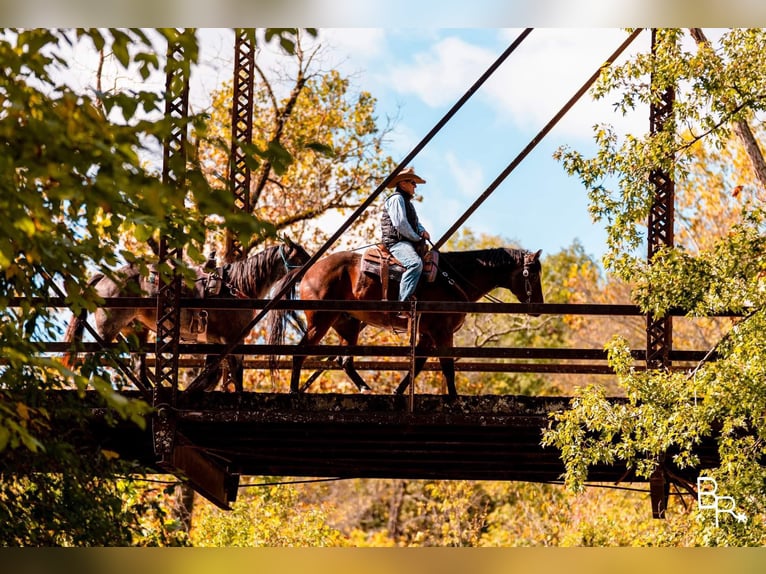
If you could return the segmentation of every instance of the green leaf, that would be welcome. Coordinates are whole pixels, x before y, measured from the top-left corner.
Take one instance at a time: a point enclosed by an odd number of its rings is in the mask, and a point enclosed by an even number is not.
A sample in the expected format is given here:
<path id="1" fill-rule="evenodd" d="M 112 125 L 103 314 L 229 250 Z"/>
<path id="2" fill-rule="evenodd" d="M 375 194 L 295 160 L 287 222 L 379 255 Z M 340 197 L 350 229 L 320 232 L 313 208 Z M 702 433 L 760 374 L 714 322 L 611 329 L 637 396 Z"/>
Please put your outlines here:
<path id="1" fill-rule="evenodd" d="M 329 158 L 335 157 L 335 152 L 332 146 L 319 142 L 310 142 L 305 145 L 305 147 L 323 155 Z"/>

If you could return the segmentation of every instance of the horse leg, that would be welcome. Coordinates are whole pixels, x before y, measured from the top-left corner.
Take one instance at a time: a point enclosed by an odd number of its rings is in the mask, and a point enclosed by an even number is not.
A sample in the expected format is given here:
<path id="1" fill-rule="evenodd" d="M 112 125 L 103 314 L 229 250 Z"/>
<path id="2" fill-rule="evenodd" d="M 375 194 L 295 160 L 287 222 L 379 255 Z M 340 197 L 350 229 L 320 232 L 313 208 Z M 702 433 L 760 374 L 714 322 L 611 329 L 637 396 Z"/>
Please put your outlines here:
<path id="1" fill-rule="evenodd" d="M 148 371 L 146 361 L 146 353 L 144 349 L 148 340 L 148 330 L 139 324 L 134 332 L 134 334 L 141 349 L 137 355 L 132 357 L 133 369 L 135 376 L 149 389 L 148 378 Z"/>
<path id="2" fill-rule="evenodd" d="M 232 384 L 236 393 L 243 393 L 243 383 L 244 363 L 242 355 L 229 355 L 227 359 L 229 370 L 227 385 Z"/>
<path id="3" fill-rule="evenodd" d="M 458 397 L 455 384 L 455 368 L 454 359 L 450 357 L 444 357 L 439 359 L 443 375 L 445 379 L 448 391 L 448 395 L 451 400 Z"/>
<path id="4" fill-rule="evenodd" d="M 403 394 L 408 387 L 411 383 L 410 373 L 407 373 L 400 383 L 395 392 L 395 394 L 399 395 Z M 417 376 L 424 366 L 427 360 L 427 357 L 416 357 L 415 361 L 414 370 L 414 375 Z"/>
<path id="5" fill-rule="evenodd" d="M 356 345 L 360 333 L 362 328 L 362 323 L 358 320 L 351 317 L 345 317 L 337 322 L 332 326 L 338 334 L 341 340 L 341 344 L 347 346 Z M 339 362 L 343 370 L 356 386 L 360 392 L 366 393 L 372 390 L 359 374 L 354 365 L 354 356 L 347 355 L 340 358 Z"/>
<path id="6" fill-rule="evenodd" d="M 346 355 L 340 358 L 339 362 L 343 370 L 356 386 L 361 393 L 368 393 L 372 391 L 371 387 L 364 381 L 355 368 L 354 363 L 354 357 Z"/>
<path id="7" fill-rule="evenodd" d="M 422 370 L 427 360 L 428 356 L 417 356 L 419 350 L 422 352 L 434 347 L 432 337 L 421 334 L 420 338 L 415 348 L 416 357 L 414 367 L 414 376 L 416 377 Z M 400 383 L 395 392 L 395 394 L 400 395 L 404 393 L 408 386 L 412 383 L 410 373 L 407 373 Z"/>
<path id="8" fill-rule="evenodd" d="M 331 326 L 334 324 L 338 317 L 338 313 L 316 313 L 306 312 L 306 331 L 298 344 L 298 347 L 316 345 L 323 338 Z M 290 393 L 300 393 L 300 374 L 301 368 L 307 356 L 294 354 L 292 360 L 292 368 L 290 386 Z"/>
<path id="9" fill-rule="evenodd" d="M 218 360 L 218 355 L 206 355 L 205 360 L 205 367 L 203 368 L 203 372 L 208 370 L 211 365 L 218 363 L 212 370 L 210 370 L 200 382 L 199 386 L 196 386 L 196 391 L 207 391 L 215 387 L 223 373 L 221 364 Z"/>
<path id="10" fill-rule="evenodd" d="M 302 355 L 293 355 L 292 362 L 292 367 L 290 387 L 290 393 L 300 393 L 300 373 L 302 365 L 305 361 L 306 357 Z M 300 344 L 307 338 L 304 336 Z"/>
<path id="11" fill-rule="evenodd" d="M 430 334 L 421 331 L 417 346 L 415 344 L 415 364 L 414 375 L 416 378 L 425 365 L 428 358 L 427 356 L 418 357 L 417 354 L 427 355 L 427 351 L 436 348 L 436 344 L 433 338 Z M 399 385 L 396 389 L 396 395 L 402 395 L 412 382 L 410 379 L 410 373 L 407 373 L 399 384 Z"/>

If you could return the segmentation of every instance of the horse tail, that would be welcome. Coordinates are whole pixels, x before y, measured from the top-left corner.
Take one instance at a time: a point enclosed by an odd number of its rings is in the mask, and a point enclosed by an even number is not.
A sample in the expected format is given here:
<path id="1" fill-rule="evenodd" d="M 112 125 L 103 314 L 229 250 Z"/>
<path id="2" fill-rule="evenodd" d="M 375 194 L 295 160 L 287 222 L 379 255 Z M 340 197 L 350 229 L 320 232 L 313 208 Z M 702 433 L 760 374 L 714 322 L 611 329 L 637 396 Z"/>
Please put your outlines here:
<path id="1" fill-rule="evenodd" d="M 78 315 L 73 314 L 67 327 L 64 337 L 64 342 L 73 343 L 71 351 L 66 354 L 63 359 L 63 364 L 70 369 L 76 365 L 78 355 L 77 348 L 82 341 L 88 312 L 87 309 L 82 309 Z M 96 273 L 87 283 L 87 287 L 93 287 L 106 276 L 102 273 Z"/>
<path id="2" fill-rule="evenodd" d="M 85 324 L 87 320 L 87 310 L 83 309 L 78 316 L 73 314 L 64 336 L 64 342 L 73 343 L 72 348 L 64 357 L 63 364 L 70 369 L 74 367 L 77 361 L 78 354 L 76 349 L 82 341 Z"/>
<path id="3" fill-rule="evenodd" d="M 303 322 L 296 314 L 294 310 L 286 309 L 273 309 L 269 311 L 267 321 L 268 345 L 283 345 L 285 341 L 286 328 L 288 317 L 292 318 L 299 323 L 299 330 L 305 333 L 305 326 Z M 300 267 L 290 271 L 274 285 L 272 291 L 278 293 L 282 291 L 285 285 L 289 284 L 300 270 Z M 276 378 L 278 363 L 278 354 L 271 353 L 268 358 L 272 379 Z M 296 291 L 295 286 L 297 282 L 294 282 L 292 288 L 287 291 L 282 297 L 287 300 L 295 300 L 296 296 Z"/>

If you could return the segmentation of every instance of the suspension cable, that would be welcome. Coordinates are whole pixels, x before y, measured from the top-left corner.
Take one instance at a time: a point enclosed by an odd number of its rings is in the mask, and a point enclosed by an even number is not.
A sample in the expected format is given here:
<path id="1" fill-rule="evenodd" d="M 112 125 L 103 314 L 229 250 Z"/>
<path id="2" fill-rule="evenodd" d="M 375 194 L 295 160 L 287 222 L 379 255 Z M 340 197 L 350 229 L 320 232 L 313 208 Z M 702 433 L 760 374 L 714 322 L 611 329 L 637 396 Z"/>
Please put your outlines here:
<path id="1" fill-rule="evenodd" d="M 610 65 L 633 41 L 643 29 L 639 28 L 633 31 L 628 37 L 583 85 L 545 126 L 501 173 L 482 194 L 439 240 L 434 244 L 437 249 L 443 245 L 470 216 L 537 145 L 600 76 L 602 70 Z"/>
<path id="2" fill-rule="evenodd" d="M 515 50 L 531 32 L 533 28 L 525 28 L 512 43 L 453 106 L 445 115 L 396 167 L 392 172 L 362 204 L 348 218 L 325 243 L 265 305 L 242 331 L 238 337 L 224 349 L 218 357 L 203 369 L 187 388 L 194 387 L 220 365 L 224 358 L 232 352 L 259 321 L 269 312 L 276 302 L 282 298 L 305 273 L 340 237 L 345 231 L 377 197 L 398 174 L 443 127 L 478 89 Z"/>

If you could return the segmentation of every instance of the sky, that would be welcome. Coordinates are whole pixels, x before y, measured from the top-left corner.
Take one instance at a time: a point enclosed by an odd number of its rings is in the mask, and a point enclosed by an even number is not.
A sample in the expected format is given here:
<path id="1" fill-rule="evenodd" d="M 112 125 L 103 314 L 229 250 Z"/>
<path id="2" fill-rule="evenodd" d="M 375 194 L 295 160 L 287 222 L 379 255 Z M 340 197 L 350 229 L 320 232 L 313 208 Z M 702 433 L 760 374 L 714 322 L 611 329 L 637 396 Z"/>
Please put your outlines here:
<path id="1" fill-rule="evenodd" d="M 418 214 L 434 241 L 443 236 L 567 102 L 629 34 L 620 28 L 548 28 L 535 29 L 410 163 L 428 183 L 418 186 Z M 398 163 L 408 155 L 519 35 L 523 29 L 464 28 L 418 28 L 320 28 L 318 39 L 324 47 L 323 66 L 336 68 L 352 78 L 352 89 L 369 91 L 377 100 L 377 112 L 382 124 L 387 116 L 397 120 L 384 149 Z M 596 102 L 586 93 L 475 211 L 460 229 L 501 237 L 506 242 L 551 255 L 579 241 L 587 253 L 599 260 L 605 249 L 604 225 L 594 223 L 588 213 L 587 190 L 552 157 L 557 147 L 566 146 L 589 154 L 593 152 L 593 125 L 608 122 L 622 131 L 645 132 L 649 127 L 648 109 L 626 116 L 615 113 L 610 100 Z M 204 96 L 232 75 L 233 34 L 225 29 L 200 30 L 202 42 L 201 63 L 191 85 L 193 105 L 204 106 Z M 644 30 L 617 62 L 638 50 L 649 51 L 650 33 Z M 336 229 L 346 216 L 330 220 Z M 264 51 L 257 58 L 270 58 Z"/>
<path id="2" fill-rule="evenodd" d="M 533 29 L 519 46 L 410 163 L 427 183 L 418 186 L 418 214 L 434 242 L 442 238 L 565 105 L 629 35 L 622 27 L 546 27 Z M 319 28 L 318 42 L 323 46 L 321 69 L 337 69 L 352 80 L 351 91 L 369 91 L 377 100 L 376 110 L 381 126 L 395 117 L 394 129 L 388 137 L 383 151 L 399 164 L 443 118 L 499 56 L 517 39 L 523 28 L 353 27 Z M 646 106 L 624 116 L 615 110 L 616 93 L 596 102 L 586 92 L 524 159 L 476 209 L 459 230 L 500 237 L 502 242 L 553 255 L 577 242 L 598 262 L 606 250 L 604 222 L 595 222 L 589 214 L 587 191 L 576 176 L 567 175 L 562 164 L 552 156 L 562 145 L 590 156 L 594 154 L 593 127 L 605 123 L 614 126 L 618 133 L 644 134 L 649 128 L 649 112 Z M 211 94 L 233 75 L 234 35 L 230 28 L 202 28 L 197 31 L 201 44 L 199 65 L 193 68 L 189 104 L 195 113 L 209 107 Z M 79 46 L 71 82 L 83 89 L 93 84 L 96 57 L 87 46 Z M 639 51 L 650 51 L 650 29 L 645 29 L 616 61 L 617 66 Z M 281 65 L 276 47 L 261 47 L 256 58 L 263 68 Z M 340 228 L 348 215 L 325 218 L 321 224 L 326 231 Z M 160 74 L 144 83 L 144 89 L 164 90 L 164 76 Z M 116 87 L 127 88 L 134 79 L 117 75 L 111 80 Z M 360 246 L 341 240 L 329 250 Z M 707 35 L 714 41 L 720 31 L 706 28 Z M 383 193 L 370 209 L 382 203 Z"/>

